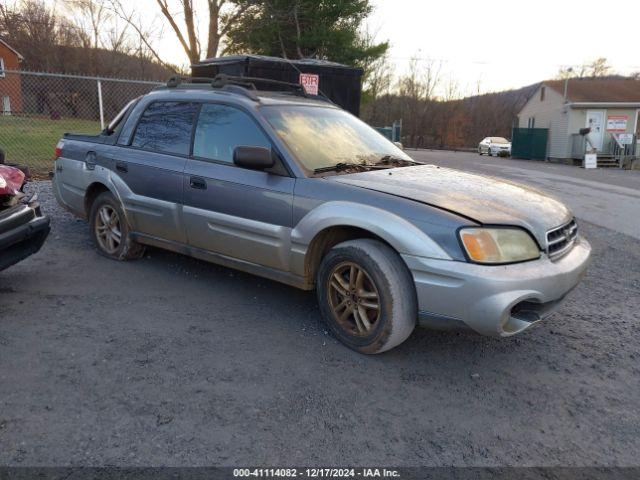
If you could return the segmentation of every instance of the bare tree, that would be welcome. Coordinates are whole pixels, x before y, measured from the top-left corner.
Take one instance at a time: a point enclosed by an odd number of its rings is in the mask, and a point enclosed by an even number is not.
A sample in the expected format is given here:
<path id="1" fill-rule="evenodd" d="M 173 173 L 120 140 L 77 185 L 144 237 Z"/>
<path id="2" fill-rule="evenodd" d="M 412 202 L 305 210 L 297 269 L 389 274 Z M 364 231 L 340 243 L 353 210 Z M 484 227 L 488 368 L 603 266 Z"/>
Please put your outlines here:
<path id="1" fill-rule="evenodd" d="M 458 132 L 456 127 L 457 121 L 463 106 L 460 101 L 461 95 L 460 84 L 451 73 L 442 86 L 442 95 L 438 100 L 435 117 L 437 123 L 434 129 L 435 135 L 438 139 L 440 148 L 449 145 L 455 145 Z"/>
<path id="2" fill-rule="evenodd" d="M 564 66 L 560 68 L 556 76 L 556 79 L 563 80 L 571 78 L 598 77 L 608 76 L 613 74 L 613 68 L 608 63 L 608 59 L 601 57 L 588 62 L 586 62 L 579 66 Z"/>
<path id="3" fill-rule="evenodd" d="M 409 145 L 421 146 L 433 136 L 433 120 L 430 114 L 435 100 L 435 94 L 441 80 L 441 64 L 432 60 L 426 60 L 424 65 L 416 58 L 412 58 L 409 63 L 408 72 L 398 81 L 398 94 L 401 99 L 401 112 L 405 129 L 409 134 Z"/>
<path id="4" fill-rule="evenodd" d="M 66 0 L 66 4 L 75 14 L 75 23 L 82 31 L 86 33 L 87 41 L 86 48 L 101 48 L 103 45 L 101 34 L 104 30 L 104 26 L 108 19 L 109 11 L 105 8 L 107 3 L 103 0 Z"/>
<path id="5" fill-rule="evenodd" d="M 588 66 L 589 76 L 598 77 L 610 75 L 612 72 L 612 67 L 608 64 L 608 60 L 603 57 L 593 60 Z"/>
<path id="6" fill-rule="evenodd" d="M 386 55 L 368 64 L 364 67 L 363 87 L 363 104 L 364 102 L 363 114 L 371 124 L 382 125 L 390 122 L 388 107 L 389 107 L 388 101 L 385 106 L 387 107 L 386 111 L 381 110 L 383 106 L 379 100 L 383 95 L 389 96 L 391 93 L 391 89 L 393 81 L 393 67 Z"/>
<path id="7" fill-rule="evenodd" d="M 206 14 L 207 24 L 206 41 L 202 41 L 197 26 L 198 12 L 194 4 L 194 0 L 155 0 L 159 12 L 169 26 L 182 48 L 191 64 L 196 63 L 201 60 L 203 53 L 209 58 L 218 56 L 221 43 L 229 28 L 247 7 L 238 5 L 232 0 L 206 0 L 207 10 Z M 144 45 L 155 58 L 164 65 L 168 65 L 162 57 L 154 44 L 153 31 L 143 25 L 148 24 L 143 18 L 141 13 L 124 0 L 110 0 L 114 12 L 123 20 L 130 24 Z M 201 46 L 206 44 L 206 49 Z"/>
<path id="8" fill-rule="evenodd" d="M 121 20 L 134 31 L 137 38 L 137 47 L 135 48 L 137 56 L 142 59 L 148 56 L 166 68 L 174 72 L 178 72 L 179 68 L 164 60 L 157 49 L 154 45 L 155 41 L 162 37 L 163 31 L 153 27 L 148 26 L 149 22 L 145 20 L 141 14 L 134 9 L 130 9 L 125 0 L 110 0 L 110 9 L 117 18 Z"/>

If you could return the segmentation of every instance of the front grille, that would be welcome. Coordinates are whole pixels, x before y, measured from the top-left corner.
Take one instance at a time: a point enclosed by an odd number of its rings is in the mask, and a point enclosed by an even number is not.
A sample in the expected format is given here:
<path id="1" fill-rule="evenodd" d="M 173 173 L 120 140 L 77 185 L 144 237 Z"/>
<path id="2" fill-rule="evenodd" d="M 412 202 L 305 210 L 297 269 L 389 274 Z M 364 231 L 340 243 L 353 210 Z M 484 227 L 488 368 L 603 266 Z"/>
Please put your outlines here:
<path id="1" fill-rule="evenodd" d="M 551 230 L 547 232 L 547 252 L 550 258 L 558 257 L 568 252 L 573 246 L 578 234 L 578 226 L 574 218 L 570 222 L 557 228 Z"/>

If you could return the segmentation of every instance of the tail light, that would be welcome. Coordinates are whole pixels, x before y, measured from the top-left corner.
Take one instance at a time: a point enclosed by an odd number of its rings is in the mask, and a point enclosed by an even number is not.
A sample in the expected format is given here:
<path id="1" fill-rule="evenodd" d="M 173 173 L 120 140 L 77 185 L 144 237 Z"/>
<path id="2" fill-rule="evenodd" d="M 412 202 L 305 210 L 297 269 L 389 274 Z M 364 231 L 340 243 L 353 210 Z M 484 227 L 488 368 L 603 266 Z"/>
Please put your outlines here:
<path id="1" fill-rule="evenodd" d="M 59 141 L 55 148 L 55 159 L 57 159 L 62 155 L 62 151 L 64 146 L 64 142 L 60 141 Z"/>

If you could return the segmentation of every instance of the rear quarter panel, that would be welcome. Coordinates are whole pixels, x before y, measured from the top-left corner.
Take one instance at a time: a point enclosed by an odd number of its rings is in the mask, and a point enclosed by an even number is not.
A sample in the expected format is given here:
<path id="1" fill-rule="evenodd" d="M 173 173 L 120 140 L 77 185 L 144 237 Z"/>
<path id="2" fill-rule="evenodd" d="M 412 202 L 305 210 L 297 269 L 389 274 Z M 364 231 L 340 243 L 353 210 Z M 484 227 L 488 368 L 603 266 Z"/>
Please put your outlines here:
<path id="1" fill-rule="evenodd" d="M 86 163 L 87 155 L 91 154 L 96 160 L 108 150 L 111 146 L 70 139 L 64 139 L 62 154 L 55 162 L 55 171 L 52 184 L 55 196 L 60 203 L 75 214 L 81 217 L 85 217 L 84 201 L 87 188 L 92 183 L 105 176 L 104 168 L 96 164 L 96 170 L 89 170 Z"/>

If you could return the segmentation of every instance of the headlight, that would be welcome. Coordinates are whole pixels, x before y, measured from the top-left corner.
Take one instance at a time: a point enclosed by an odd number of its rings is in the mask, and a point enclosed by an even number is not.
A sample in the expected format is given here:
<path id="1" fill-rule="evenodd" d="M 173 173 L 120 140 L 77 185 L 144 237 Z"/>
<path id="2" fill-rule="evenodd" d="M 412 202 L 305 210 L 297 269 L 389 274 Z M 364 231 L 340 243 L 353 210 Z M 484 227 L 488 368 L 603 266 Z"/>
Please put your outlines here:
<path id="1" fill-rule="evenodd" d="M 469 257 L 473 262 L 488 264 L 510 263 L 536 259 L 540 257 L 540 250 L 531 236 L 524 230 L 517 228 L 473 228 L 460 229 L 460 238 Z"/>

